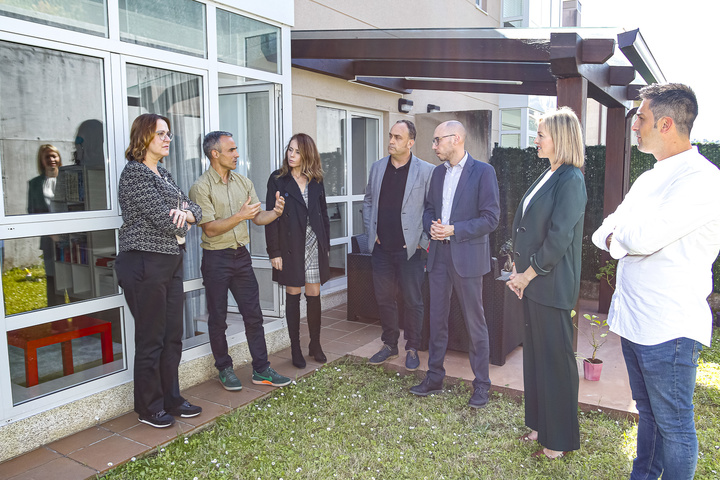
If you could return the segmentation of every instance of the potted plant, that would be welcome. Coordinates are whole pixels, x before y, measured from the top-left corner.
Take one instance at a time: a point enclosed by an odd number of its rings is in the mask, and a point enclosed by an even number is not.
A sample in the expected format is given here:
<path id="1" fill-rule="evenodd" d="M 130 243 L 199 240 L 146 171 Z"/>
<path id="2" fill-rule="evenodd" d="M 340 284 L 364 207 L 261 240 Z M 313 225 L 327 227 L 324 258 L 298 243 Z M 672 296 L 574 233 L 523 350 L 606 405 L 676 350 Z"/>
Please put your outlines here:
<path id="1" fill-rule="evenodd" d="M 593 349 L 591 357 L 583 357 L 576 353 L 577 358 L 583 358 L 584 379 L 591 381 L 599 381 L 602 369 L 603 361 L 597 357 L 597 350 L 604 345 L 609 331 L 609 327 L 606 319 L 602 319 L 596 315 L 590 314 L 584 314 L 583 317 L 590 321 L 590 333 L 582 332 Z M 574 318 L 575 313 L 574 309 L 571 314 Z"/>

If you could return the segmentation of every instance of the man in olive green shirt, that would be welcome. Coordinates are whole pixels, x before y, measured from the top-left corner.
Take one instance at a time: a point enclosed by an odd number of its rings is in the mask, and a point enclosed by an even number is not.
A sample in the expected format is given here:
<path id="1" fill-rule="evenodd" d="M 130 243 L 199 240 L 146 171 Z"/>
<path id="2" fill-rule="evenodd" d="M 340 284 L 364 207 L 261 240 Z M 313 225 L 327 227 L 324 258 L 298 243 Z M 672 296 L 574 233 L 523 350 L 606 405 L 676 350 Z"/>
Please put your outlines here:
<path id="1" fill-rule="evenodd" d="M 231 133 L 216 131 L 207 134 L 203 142 L 203 149 L 212 166 L 201 175 L 189 192 L 190 198 L 202 208 L 203 214 L 201 223 L 203 256 L 201 269 L 206 292 L 209 338 L 220 380 L 226 390 L 240 390 L 242 386 L 233 369 L 233 361 L 229 354 L 226 336 L 227 320 L 228 290 L 232 292 L 242 316 L 253 367 L 252 383 L 282 386 L 289 384 L 291 380 L 275 372 L 270 366 L 264 334 L 263 321 L 259 300 L 259 290 L 250 255 L 246 247 L 249 237 L 246 220 L 251 220 L 257 225 L 265 225 L 273 221 L 282 214 L 284 207 L 283 197 L 276 198 L 275 208 L 269 211 L 261 210 L 261 205 L 251 180 L 235 172 L 239 155 Z"/>

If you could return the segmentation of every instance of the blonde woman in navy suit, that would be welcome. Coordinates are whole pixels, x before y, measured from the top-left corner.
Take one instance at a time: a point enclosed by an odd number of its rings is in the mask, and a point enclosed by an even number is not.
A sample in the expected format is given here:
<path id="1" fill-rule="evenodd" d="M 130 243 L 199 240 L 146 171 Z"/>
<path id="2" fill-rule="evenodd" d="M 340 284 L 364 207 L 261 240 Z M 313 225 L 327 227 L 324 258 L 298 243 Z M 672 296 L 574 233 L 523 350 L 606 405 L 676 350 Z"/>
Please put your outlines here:
<path id="1" fill-rule="evenodd" d="M 265 229 L 267 248 L 273 269 L 273 280 L 286 287 L 286 314 L 291 345 L 292 363 L 298 368 L 305 368 L 306 362 L 301 352 L 299 336 L 301 290 L 304 286 L 307 305 L 307 319 L 310 337 L 309 354 L 317 361 L 324 364 L 327 360 L 320 344 L 321 316 L 320 286 L 330 278 L 329 255 L 330 244 L 329 229 L 329 220 L 325 195 L 321 160 L 315 143 L 310 136 L 301 133 L 293 136 L 289 142 L 281 169 L 272 173 L 268 182 L 266 206 L 269 211 L 274 208 L 277 191 L 285 200 L 285 210 L 278 219 L 267 225 Z"/>
<path id="2" fill-rule="evenodd" d="M 526 328 L 523 349 L 525 403 L 525 424 L 532 430 L 520 438 L 524 441 L 538 441 L 542 447 L 533 456 L 557 459 L 569 451 L 579 449 L 579 427 L 577 415 L 579 378 L 572 344 L 573 332 L 571 313 L 579 295 L 583 222 L 587 197 L 582 167 L 584 163 L 584 150 L 580 123 L 571 109 L 564 107 L 541 117 L 535 142 L 539 157 L 550 160 L 550 166 L 526 192 L 515 214 L 513 228 L 514 268 L 507 285 L 523 302 Z"/>

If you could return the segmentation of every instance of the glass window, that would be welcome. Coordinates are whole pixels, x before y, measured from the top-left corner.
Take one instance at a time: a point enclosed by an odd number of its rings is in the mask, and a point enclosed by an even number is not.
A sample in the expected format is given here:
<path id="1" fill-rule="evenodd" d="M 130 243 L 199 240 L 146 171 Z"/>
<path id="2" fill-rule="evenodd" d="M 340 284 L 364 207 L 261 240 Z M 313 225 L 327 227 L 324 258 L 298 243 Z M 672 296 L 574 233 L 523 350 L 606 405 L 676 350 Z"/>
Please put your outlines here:
<path id="1" fill-rule="evenodd" d="M 379 125 L 379 120 L 374 118 L 352 116 L 352 182 L 353 186 L 352 195 L 360 195 L 364 194 L 370 168 L 373 162 L 377 161 L 379 138 L 378 139 Z"/>
<path id="2" fill-rule="evenodd" d="M 521 109 L 505 109 L 501 111 L 501 119 L 502 123 L 501 130 L 521 130 Z"/>
<path id="3" fill-rule="evenodd" d="M 8 362 L 11 379 L 13 404 L 17 404 L 89 381 L 124 369 L 125 352 L 122 332 L 120 308 L 99 311 L 42 324 L 8 331 Z"/>
<path id="4" fill-rule="evenodd" d="M 520 148 L 520 134 L 502 134 L 501 137 L 501 147 L 507 147 Z"/>
<path id="5" fill-rule="evenodd" d="M 324 172 L 324 183 L 327 196 L 346 195 L 345 133 L 346 123 L 346 111 L 327 107 L 317 107 L 317 144 Z"/>
<path id="6" fill-rule="evenodd" d="M 328 203 L 327 206 L 330 225 L 330 238 L 332 239 L 341 238 L 347 236 L 346 204 L 343 202 L 341 203 Z"/>
<path id="7" fill-rule="evenodd" d="M 353 219 L 352 236 L 357 235 L 365 233 L 364 223 L 363 218 L 363 201 L 353 201 L 352 204 Z"/>
<path id="8" fill-rule="evenodd" d="M 329 261 L 331 278 L 346 276 L 347 243 L 330 246 L 330 257 Z"/>
<path id="9" fill-rule="evenodd" d="M 51 26 L 104 37 L 108 37 L 106 0 L 1 0 L 0 5 L 0 15 Z"/>
<path id="10" fill-rule="evenodd" d="M 217 8 L 216 22 L 217 28 L 218 60 L 222 62 L 279 74 L 281 73 L 280 42 L 280 28 L 249 18 L 222 10 Z"/>
<path id="11" fill-rule="evenodd" d="M 502 15 L 504 18 L 509 17 L 517 17 L 523 15 L 523 0 L 502 0 Z"/>
<path id="12" fill-rule="evenodd" d="M 164 160 L 163 166 L 168 169 L 183 192 L 188 193 L 190 188 L 203 171 L 201 142 L 203 136 L 202 77 L 194 75 L 149 67 L 127 64 L 127 99 L 130 124 L 141 113 L 154 113 L 169 117 L 170 127 L 175 136 L 171 142 L 170 153 Z M 191 228 L 188 233 L 186 254 L 184 256 L 184 279 L 200 278 L 200 228 Z"/>
<path id="13" fill-rule="evenodd" d="M 160 2 L 150 2 L 146 0 L 119 0 L 120 39 L 126 42 L 158 48 L 169 51 L 183 53 L 203 58 L 207 57 L 206 48 L 206 16 L 205 5 L 192 0 L 167 0 Z"/>
<path id="14" fill-rule="evenodd" d="M 528 129 L 531 131 L 536 132 L 537 130 L 538 125 L 538 121 L 541 115 L 542 114 L 538 111 L 531 109 L 529 109 L 528 124 Z"/>
<path id="15" fill-rule="evenodd" d="M 116 239 L 115 230 L 92 231 L 4 240 L 2 270 L 2 281 L 5 312 L 7 316 L 15 314 L 119 293 L 113 266 L 116 252 Z"/>
<path id="16" fill-rule="evenodd" d="M 102 59 L 0 41 L 0 64 L 14 67 L 0 69 L 0 102 L 2 109 L 0 120 L 0 167 L 2 171 L 5 215 L 13 215 L 108 209 L 109 203 L 104 119 L 105 115 L 103 65 Z"/>

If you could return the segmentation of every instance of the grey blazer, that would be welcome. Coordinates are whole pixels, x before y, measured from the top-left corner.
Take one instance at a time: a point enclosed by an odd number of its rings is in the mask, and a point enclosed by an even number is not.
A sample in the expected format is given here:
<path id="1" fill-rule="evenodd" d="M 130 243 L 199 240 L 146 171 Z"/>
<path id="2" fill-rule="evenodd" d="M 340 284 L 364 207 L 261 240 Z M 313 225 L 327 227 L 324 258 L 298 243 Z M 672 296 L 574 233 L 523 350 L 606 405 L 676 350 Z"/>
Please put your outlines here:
<path id="1" fill-rule="evenodd" d="M 427 236 L 423 231 L 422 220 L 425 199 L 429 188 L 430 180 L 434 166 L 411 154 L 408 176 L 403 197 L 403 203 L 401 213 L 401 220 L 407 253 L 409 259 L 416 253 L 417 245 L 426 250 L 429 240 Z M 371 166 L 368 183 L 366 187 L 363 205 L 363 218 L 365 230 L 368 236 L 368 249 L 371 253 L 377 240 L 377 225 L 379 197 L 383 179 L 390 157 L 387 156 L 375 162 Z"/>

